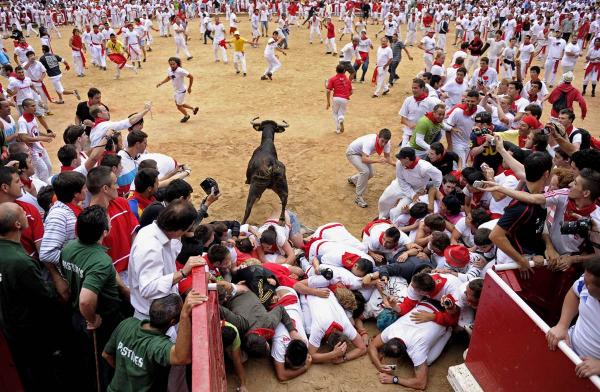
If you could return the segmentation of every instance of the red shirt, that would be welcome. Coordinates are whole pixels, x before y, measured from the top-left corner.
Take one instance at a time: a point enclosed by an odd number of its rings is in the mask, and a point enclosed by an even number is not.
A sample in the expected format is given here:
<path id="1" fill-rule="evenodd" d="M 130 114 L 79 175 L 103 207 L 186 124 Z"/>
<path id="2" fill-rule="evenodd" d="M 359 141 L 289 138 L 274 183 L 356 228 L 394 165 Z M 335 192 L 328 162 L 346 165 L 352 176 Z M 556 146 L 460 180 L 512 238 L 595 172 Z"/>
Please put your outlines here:
<path id="1" fill-rule="evenodd" d="M 272 263 L 262 263 L 262 267 L 270 271 L 274 274 L 278 281 L 280 285 L 288 287 L 293 288 L 298 281 L 289 277 L 289 270 L 285 267 L 280 264 Z"/>
<path id="2" fill-rule="evenodd" d="M 335 36 L 335 25 L 331 22 L 330 21 L 327 25 L 327 37 L 328 39 L 336 37 Z"/>
<path id="3" fill-rule="evenodd" d="M 20 200 L 16 200 L 15 203 L 19 205 L 25 212 L 28 223 L 28 228 L 22 231 L 20 242 L 26 253 L 37 260 L 39 257 L 37 250 L 36 243 L 41 241 L 44 233 L 43 219 L 37 208 L 31 204 Z"/>
<path id="4" fill-rule="evenodd" d="M 341 74 L 337 74 L 332 77 L 328 80 L 327 87 L 328 90 L 333 90 L 333 96 L 342 98 L 349 99 L 352 91 L 352 85 L 348 77 L 343 73 Z"/>
<path id="5" fill-rule="evenodd" d="M 117 272 L 121 272 L 127 269 L 133 236 L 139 224 L 135 216 L 131 210 L 126 199 L 118 197 L 109 203 L 108 212 L 110 219 L 110 231 L 103 241 L 103 245 L 108 248 L 107 253 L 112 259 Z"/>

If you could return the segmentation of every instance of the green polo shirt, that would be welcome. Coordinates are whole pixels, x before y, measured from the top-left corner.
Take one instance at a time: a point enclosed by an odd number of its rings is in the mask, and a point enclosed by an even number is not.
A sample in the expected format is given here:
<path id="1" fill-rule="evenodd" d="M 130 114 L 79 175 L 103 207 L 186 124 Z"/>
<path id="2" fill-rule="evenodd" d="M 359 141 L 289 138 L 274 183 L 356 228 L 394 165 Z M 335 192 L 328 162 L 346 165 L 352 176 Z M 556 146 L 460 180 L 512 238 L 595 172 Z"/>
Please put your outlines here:
<path id="1" fill-rule="evenodd" d="M 122 321 L 115 330 L 103 350 L 115 358 L 115 374 L 107 390 L 109 392 L 139 392 L 160 390 L 159 386 L 155 384 L 160 380 L 165 383 L 168 375 L 168 369 L 171 349 L 174 345 L 167 336 L 157 331 L 151 331 L 142 327 L 150 322 L 146 320 L 142 321 L 132 317 Z"/>
<path id="2" fill-rule="evenodd" d="M 434 124 L 430 119 L 423 115 L 416 123 L 415 129 L 409 141 L 409 146 L 419 151 L 425 151 L 416 142 L 416 137 L 418 134 L 422 134 L 424 140 L 427 144 L 431 144 L 435 139 L 441 130 L 441 124 Z"/>
<path id="3" fill-rule="evenodd" d="M 86 245 L 77 240 L 71 240 L 64 248 L 61 253 L 61 262 L 62 272 L 69 284 L 71 294 L 71 303 L 74 310 L 79 313 L 79 298 L 82 287 L 88 289 L 98 295 L 98 299 L 96 311 L 103 318 L 115 315 L 119 311 L 120 301 L 118 287 L 116 280 L 116 273 L 110 257 L 106 252 L 106 248 L 98 244 Z"/>
<path id="4" fill-rule="evenodd" d="M 0 324 L 9 339 L 29 334 L 33 328 L 37 330 L 48 318 L 55 300 L 55 292 L 45 282 L 41 275 L 41 268 L 37 262 L 25 253 L 20 243 L 0 238 Z"/>

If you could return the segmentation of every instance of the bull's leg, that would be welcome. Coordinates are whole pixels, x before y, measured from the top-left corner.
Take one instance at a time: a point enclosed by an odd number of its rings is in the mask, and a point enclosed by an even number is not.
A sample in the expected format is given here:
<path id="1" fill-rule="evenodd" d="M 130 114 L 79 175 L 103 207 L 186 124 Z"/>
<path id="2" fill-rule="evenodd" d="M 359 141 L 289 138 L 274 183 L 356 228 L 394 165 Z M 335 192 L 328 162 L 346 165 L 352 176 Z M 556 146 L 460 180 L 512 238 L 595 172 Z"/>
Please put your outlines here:
<path id="1" fill-rule="evenodd" d="M 252 208 L 254 203 L 259 199 L 266 188 L 259 186 L 255 183 L 251 183 L 250 186 L 246 206 L 245 212 L 242 224 L 245 224 L 250 215 Z"/>
<path id="2" fill-rule="evenodd" d="M 287 181 L 285 175 L 281 180 L 277 181 L 273 189 L 280 199 L 282 207 L 279 222 L 280 225 L 285 225 L 285 212 L 287 204 L 288 194 L 288 190 Z"/>

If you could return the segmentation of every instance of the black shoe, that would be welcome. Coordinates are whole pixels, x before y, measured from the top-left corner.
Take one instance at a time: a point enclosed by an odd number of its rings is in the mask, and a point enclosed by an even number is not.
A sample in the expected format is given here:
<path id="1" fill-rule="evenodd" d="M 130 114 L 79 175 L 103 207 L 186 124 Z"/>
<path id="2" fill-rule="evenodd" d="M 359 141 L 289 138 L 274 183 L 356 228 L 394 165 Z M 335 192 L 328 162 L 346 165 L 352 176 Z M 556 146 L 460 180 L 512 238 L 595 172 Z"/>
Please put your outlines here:
<path id="1" fill-rule="evenodd" d="M 236 71 L 236 74 L 239 74 L 240 72 L 241 71 Z"/>
<path id="2" fill-rule="evenodd" d="M 199 107 L 195 107 L 193 110 L 193 114 L 196 115 L 198 113 L 199 109 Z"/>
<path id="3" fill-rule="evenodd" d="M 180 121 L 182 123 L 183 123 L 187 122 L 190 118 L 190 116 L 188 115 L 184 116 Z"/>
<path id="4" fill-rule="evenodd" d="M 263 75 L 261 76 L 261 80 L 267 80 L 268 79 L 267 76 Z"/>
<path id="5" fill-rule="evenodd" d="M 270 80 L 272 80 L 272 74 L 273 73 L 269 72 L 268 71 L 267 76 L 269 79 Z"/>

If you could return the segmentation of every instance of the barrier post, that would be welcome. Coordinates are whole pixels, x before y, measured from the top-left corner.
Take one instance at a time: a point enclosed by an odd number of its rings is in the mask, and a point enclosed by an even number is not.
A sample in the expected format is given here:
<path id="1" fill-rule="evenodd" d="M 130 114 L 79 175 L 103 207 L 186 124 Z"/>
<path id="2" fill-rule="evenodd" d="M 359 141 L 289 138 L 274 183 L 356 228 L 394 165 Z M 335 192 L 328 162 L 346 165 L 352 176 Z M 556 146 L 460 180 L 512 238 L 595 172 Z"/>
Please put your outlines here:
<path id="1" fill-rule="evenodd" d="M 208 296 L 208 300 L 205 304 L 195 307 L 192 311 L 192 392 L 223 392 L 227 390 L 222 341 L 217 291 L 208 289 L 206 268 L 198 267 L 192 271 L 193 281 L 193 289 L 202 295 Z"/>

